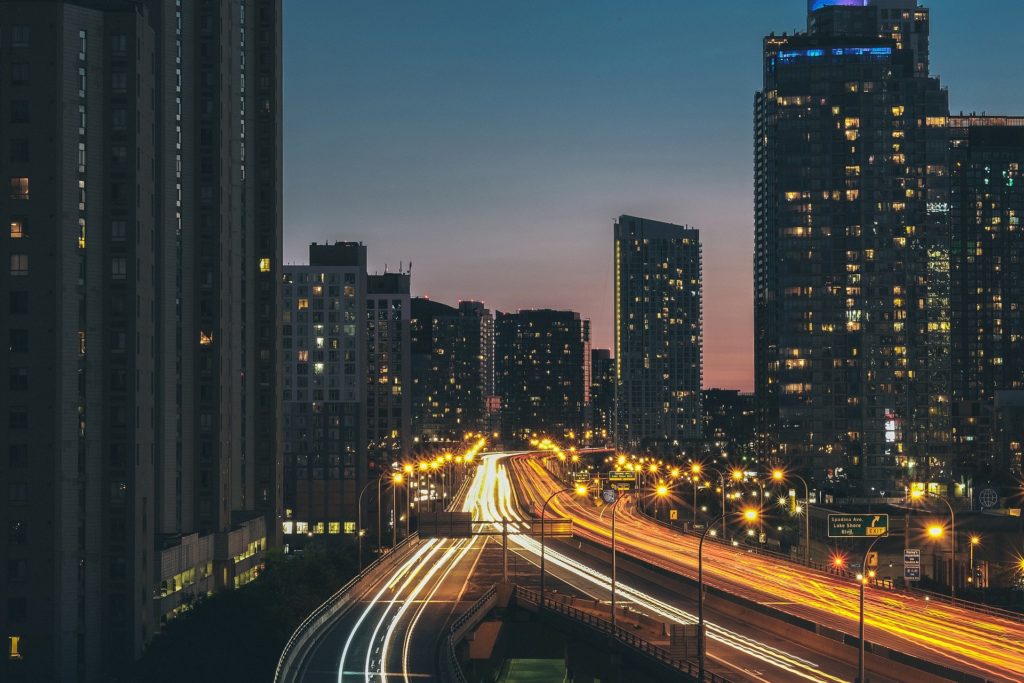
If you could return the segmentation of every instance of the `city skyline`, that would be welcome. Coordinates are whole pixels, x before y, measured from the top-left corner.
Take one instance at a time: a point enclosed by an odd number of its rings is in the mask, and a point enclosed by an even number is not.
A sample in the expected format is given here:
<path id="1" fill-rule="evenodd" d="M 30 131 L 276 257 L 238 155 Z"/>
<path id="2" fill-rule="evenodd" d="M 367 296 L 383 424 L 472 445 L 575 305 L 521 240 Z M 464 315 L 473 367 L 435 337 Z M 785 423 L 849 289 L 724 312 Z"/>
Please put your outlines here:
<path id="1" fill-rule="evenodd" d="M 573 309 L 594 321 L 594 347 L 612 348 L 610 220 L 625 212 L 700 228 L 705 246 L 705 385 L 753 390 L 751 141 L 748 123 L 760 78 L 758 45 L 765 29 L 803 29 L 806 2 L 735 3 L 726 18 L 715 5 L 667 7 L 645 2 L 625 13 L 611 3 L 560 6 L 557 10 L 529 4 L 476 12 L 466 3 L 432 4 L 429 10 L 401 3 L 371 9 L 313 2 L 285 7 L 287 90 L 285 198 L 285 261 L 300 263 L 310 241 L 359 240 L 372 245 L 370 272 L 414 262 L 413 294 L 451 303 L 464 299 L 482 300 L 493 310 L 540 308 Z M 950 110 L 1011 114 L 1024 109 L 1024 92 L 1011 88 L 1012 70 L 1000 68 L 1024 9 L 1007 1 L 968 7 L 941 0 L 932 4 L 932 69 L 950 90 Z M 611 41 L 625 35 L 643 35 L 644 41 L 619 51 Z M 327 113 L 333 125 L 316 124 Z"/>

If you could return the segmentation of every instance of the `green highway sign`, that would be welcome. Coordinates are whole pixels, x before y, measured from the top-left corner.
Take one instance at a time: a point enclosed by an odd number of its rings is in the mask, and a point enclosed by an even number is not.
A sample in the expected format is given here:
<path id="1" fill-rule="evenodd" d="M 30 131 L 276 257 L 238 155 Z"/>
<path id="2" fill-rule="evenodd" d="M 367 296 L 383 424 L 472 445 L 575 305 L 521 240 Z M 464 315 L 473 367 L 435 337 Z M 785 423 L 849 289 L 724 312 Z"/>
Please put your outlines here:
<path id="1" fill-rule="evenodd" d="M 872 538 L 888 536 L 889 527 L 889 514 L 828 514 L 828 537 L 833 538 L 839 537 L 856 538 Z"/>
<path id="2" fill-rule="evenodd" d="M 636 479 L 636 473 L 631 471 L 610 471 L 608 474 L 608 478 L 609 482 L 634 482 Z"/>
<path id="3" fill-rule="evenodd" d="M 576 472 L 573 476 L 574 480 L 578 483 L 582 483 L 584 484 L 589 483 L 591 476 L 589 471 L 582 471 Z"/>

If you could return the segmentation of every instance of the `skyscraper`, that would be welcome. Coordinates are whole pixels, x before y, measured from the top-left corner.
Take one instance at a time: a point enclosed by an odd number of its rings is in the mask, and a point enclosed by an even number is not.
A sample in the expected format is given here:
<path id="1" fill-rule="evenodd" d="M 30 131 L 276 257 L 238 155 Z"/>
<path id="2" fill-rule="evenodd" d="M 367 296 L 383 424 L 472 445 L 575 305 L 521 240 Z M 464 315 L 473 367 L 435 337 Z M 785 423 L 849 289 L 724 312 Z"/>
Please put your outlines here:
<path id="1" fill-rule="evenodd" d="M 11 267 L 0 272 L 8 315 L 0 316 L 0 332 L 10 349 L 0 360 L 11 390 L 0 393 L 1 480 L 9 483 L 11 495 L 0 498 L 0 515 L 8 529 L 0 540 L 9 575 L 0 585 L 0 620 L 20 656 L 0 662 L 0 678 L 6 681 L 94 681 L 114 675 L 136 656 L 167 619 L 210 590 L 238 585 L 255 577 L 280 509 L 279 279 L 281 270 L 280 0 L 238 0 L 234 2 L 71 0 L 0 3 L 0 76 L 5 94 L 0 142 L 10 172 L 0 206 L 10 230 L 0 241 L 0 258 Z"/>
<path id="2" fill-rule="evenodd" d="M 596 446 L 605 446 L 611 443 L 614 438 L 615 393 L 615 366 L 609 349 L 592 349 L 591 354 L 590 417 L 587 431 L 591 432 L 589 443 Z"/>
<path id="3" fill-rule="evenodd" d="M 537 309 L 508 314 L 498 314 L 495 326 L 496 367 L 501 375 L 496 380 L 501 392 L 503 437 L 515 443 L 523 444 L 535 433 L 563 442 L 582 439 L 590 397 L 590 321 L 581 318 L 578 312 Z"/>
<path id="4" fill-rule="evenodd" d="M 950 140 L 950 196 L 952 304 L 953 432 L 957 474 L 978 486 L 988 483 L 1000 484 L 1009 478 L 1012 456 L 997 450 L 1010 440 L 996 438 L 996 396 L 1003 392 L 1005 401 L 1013 393 L 1024 389 L 1024 231 L 1021 224 L 1024 211 L 1024 117 L 952 116 L 948 120 Z"/>
<path id="5" fill-rule="evenodd" d="M 414 436 L 422 443 L 460 441 L 467 432 L 475 432 L 488 429 L 486 405 L 487 397 L 493 394 L 493 316 L 480 302 L 464 301 L 456 308 L 421 298 L 414 298 L 412 302 L 413 354 L 413 414 Z"/>
<path id="6" fill-rule="evenodd" d="M 366 321 L 367 341 L 367 385 L 368 449 L 367 453 L 371 470 L 378 471 L 406 458 L 411 450 L 411 365 L 410 338 L 410 274 L 406 272 L 369 275 L 367 281 Z"/>
<path id="7" fill-rule="evenodd" d="M 949 369 L 949 268 L 947 198 L 946 91 L 928 73 L 928 11 L 911 0 L 813 1 L 809 5 L 807 33 L 764 38 L 764 88 L 755 96 L 755 382 L 758 405 L 759 455 L 796 467 L 823 486 L 878 496 L 900 494 L 909 480 L 941 480 L 949 475 L 950 374 Z"/>
<path id="8" fill-rule="evenodd" d="M 361 243 L 340 243 L 310 246 L 309 266 L 285 266 L 283 279 L 284 439 L 284 534 L 294 545 L 308 535 L 356 534 L 358 494 L 367 477 L 366 440 L 366 291 L 367 287 L 366 248 Z"/>
<path id="9" fill-rule="evenodd" d="M 614 227 L 614 289 L 616 402 L 615 441 L 617 448 L 665 453 L 681 452 L 687 443 L 698 440 L 701 434 L 702 324 L 701 249 L 698 229 L 624 215 L 619 218 Z"/>

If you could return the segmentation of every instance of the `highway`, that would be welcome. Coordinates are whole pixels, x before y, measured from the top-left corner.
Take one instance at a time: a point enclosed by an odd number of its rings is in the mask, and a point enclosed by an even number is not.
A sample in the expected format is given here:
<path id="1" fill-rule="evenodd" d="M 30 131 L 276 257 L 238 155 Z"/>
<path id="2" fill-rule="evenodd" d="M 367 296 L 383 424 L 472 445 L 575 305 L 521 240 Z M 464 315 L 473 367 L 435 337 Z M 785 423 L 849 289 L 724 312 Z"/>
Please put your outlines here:
<path id="1" fill-rule="evenodd" d="M 991 681 L 1024 681 L 1024 624 L 1014 621 L 906 594 L 869 587 L 866 600 L 866 640 Z M 704 543 L 704 574 L 708 585 L 855 636 L 858 626 L 858 585 L 852 581 L 716 543 Z M 629 554 L 671 572 L 695 578 L 697 567 L 697 538 L 656 524 L 635 512 L 630 505 L 621 505 L 617 513 L 617 546 L 620 553 Z M 550 514 L 573 518 L 575 534 L 602 545 L 610 546 L 610 516 L 590 498 L 581 501 L 567 494 L 556 497 L 549 506 Z M 538 502 L 562 487 L 535 456 L 508 459 L 518 486 L 531 499 Z"/>

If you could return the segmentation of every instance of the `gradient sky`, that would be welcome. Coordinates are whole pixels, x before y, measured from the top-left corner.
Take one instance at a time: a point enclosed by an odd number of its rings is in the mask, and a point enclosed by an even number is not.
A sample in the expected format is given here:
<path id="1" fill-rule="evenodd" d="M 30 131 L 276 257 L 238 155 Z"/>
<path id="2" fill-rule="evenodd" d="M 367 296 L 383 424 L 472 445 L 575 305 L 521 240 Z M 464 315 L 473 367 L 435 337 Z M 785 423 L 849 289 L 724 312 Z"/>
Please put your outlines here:
<path id="1" fill-rule="evenodd" d="M 285 260 L 305 264 L 310 241 L 358 240 L 367 244 L 371 270 L 413 263 L 413 293 L 449 303 L 478 298 L 495 310 L 544 307 L 575 309 L 592 320 L 594 347 L 612 345 L 612 224 L 623 213 L 698 227 L 704 254 L 704 385 L 752 389 L 752 101 L 761 79 L 761 37 L 805 27 L 804 0 L 701 2 L 674 0 L 285 0 Z M 1024 114 L 1024 87 L 1019 77 L 1024 6 L 1019 0 L 932 0 L 932 70 L 950 90 L 951 110 Z"/>

